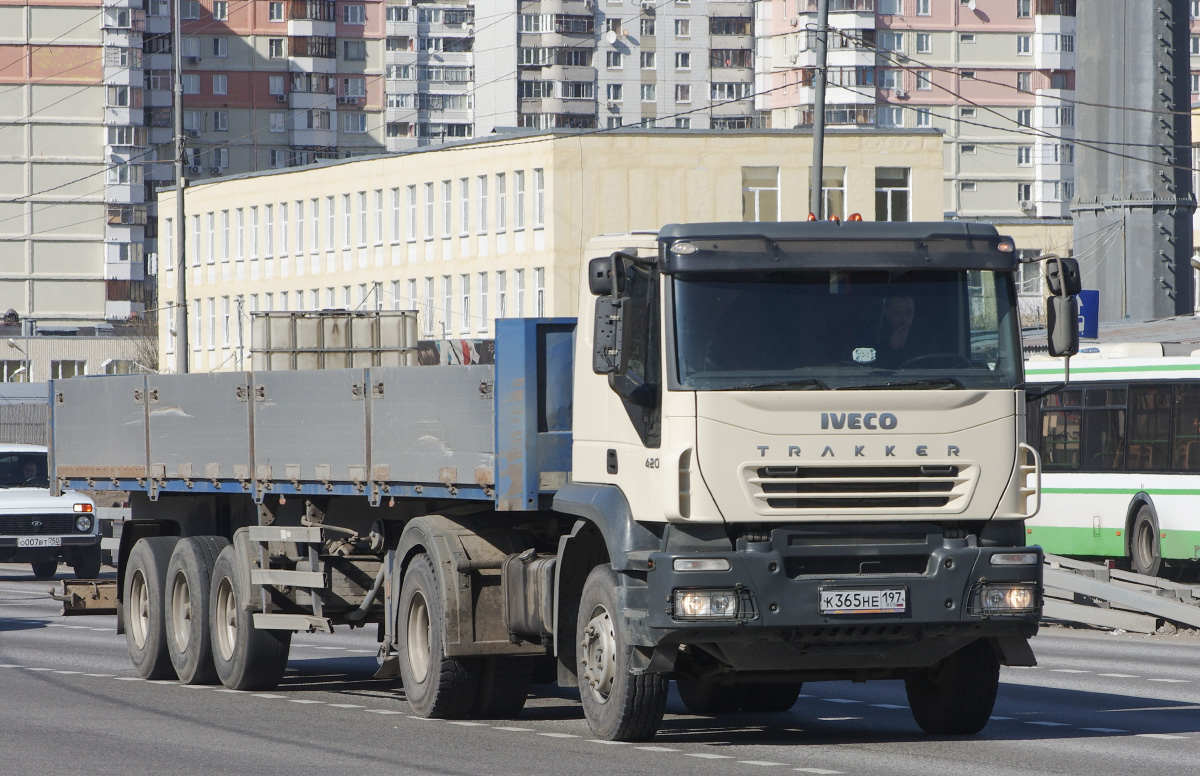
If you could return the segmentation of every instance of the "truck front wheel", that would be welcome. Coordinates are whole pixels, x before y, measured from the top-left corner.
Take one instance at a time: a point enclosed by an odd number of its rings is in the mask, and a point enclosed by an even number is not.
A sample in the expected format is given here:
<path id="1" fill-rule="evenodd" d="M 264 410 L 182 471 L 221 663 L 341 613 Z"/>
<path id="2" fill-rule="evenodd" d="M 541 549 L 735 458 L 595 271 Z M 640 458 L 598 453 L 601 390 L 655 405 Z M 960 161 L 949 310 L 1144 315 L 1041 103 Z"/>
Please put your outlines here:
<path id="1" fill-rule="evenodd" d="M 241 608 L 238 602 L 247 598 L 249 581 L 248 569 L 237 569 L 237 555 L 233 546 L 229 544 L 218 555 L 212 571 L 212 585 L 209 598 L 212 657 L 217 676 L 226 688 L 238 690 L 270 689 L 278 684 L 286 669 L 292 631 L 254 629 L 252 613 Z"/>
<path id="2" fill-rule="evenodd" d="M 657 731 L 665 710 L 669 681 L 661 674 L 634 675 L 630 669 L 630 649 L 624 632 L 618 600 L 619 581 L 615 570 L 605 563 L 592 569 L 583 587 L 576 633 L 579 667 L 578 673 L 581 702 L 590 729 L 598 738 L 615 741 L 639 741 L 651 739 Z"/>
<path id="3" fill-rule="evenodd" d="M 420 554 L 412 558 L 405 572 L 398 608 L 399 663 L 406 700 L 418 716 L 449 719 L 462 718 L 470 715 L 478 694 L 480 666 L 477 658 L 445 657 L 443 640 L 444 624 L 444 609 L 434 565 L 428 554 Z"/>
<path id="4" fill-rule="evenodd" d="M 168 569 L 165 602 L 165 618 L 167 625 L 167 644 L 172 663 L 180 680 L 185 684 L 215 684 L 218 680 L 212 657 L 209 611 L 213 569 L 218 555 L 229 542 L 222 537 L 208 536 L 182 538 L 175 547 Z"/>
<path id="5" fill-rule="evenodd" d="M 986 726 L 995 703 L 999 680 L 999 661 L 992 647 L 985 640 L 977 640 L 943 660 L 931 670 L 909 675 L 905 680 L 906 692 L 914 718 L 924 732 L 934 735 L 974 735 Z"/>
<path id="6" fill-rule="evenodd" d="M 178 537 L 143 537 L 134 546 L 126 562 L 122 602 L 128 649 L 138 675 L 146 679 L 167 679 L 176 677 L 166 644 L 166 630 L 163 598 L 168 565 Z"/>

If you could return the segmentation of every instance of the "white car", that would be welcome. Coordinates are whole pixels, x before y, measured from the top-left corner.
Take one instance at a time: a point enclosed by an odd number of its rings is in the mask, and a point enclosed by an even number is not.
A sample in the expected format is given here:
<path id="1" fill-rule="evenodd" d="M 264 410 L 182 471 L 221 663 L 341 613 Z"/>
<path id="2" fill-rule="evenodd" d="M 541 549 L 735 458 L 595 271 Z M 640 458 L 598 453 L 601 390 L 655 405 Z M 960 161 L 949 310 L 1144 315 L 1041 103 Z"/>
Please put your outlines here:
<path id="1" fill-rule="evenodd" d="M 56 497 L 50 494 L 47 464 L 47 449 L 44 445 L 0 444 L 0 562 L 29 562 L 36 578 L 51 579 L 56 572 L 60 561 L 71 565 L 77 578 L 94 579 L 99 575 L 101 564 L 101 539 L 93 502 L 87 495 L 69 490 Z"/>

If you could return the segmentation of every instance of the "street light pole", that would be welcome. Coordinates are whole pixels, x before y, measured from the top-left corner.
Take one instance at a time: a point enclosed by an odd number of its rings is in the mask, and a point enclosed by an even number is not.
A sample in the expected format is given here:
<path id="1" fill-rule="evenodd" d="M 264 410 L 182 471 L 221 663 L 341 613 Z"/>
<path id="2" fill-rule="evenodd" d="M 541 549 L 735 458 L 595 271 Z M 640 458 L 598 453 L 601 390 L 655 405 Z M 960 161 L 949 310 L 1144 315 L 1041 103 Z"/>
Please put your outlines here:
<path id="1" fill-rule="evenodd" d="M 813 144 L 813 156 L 810 189 L 810 213 L 819 219 L 823 217 L 823 169 L 827 62 L 828 58 L 827 46 L 828 38 L 828 0 L 817 0 L 818 6 L 817 39 L 817 61 L 813 79 L 814 95 L 812 140 Z"/>
<path id="2" fill-rule="evenodd" d="M 173 38 L 172 42 L 174 73 L 173 91 L 175 148 L 175 180 L 176 184 L 175 213 L 176 236 L 172 260 L 176 271 L 175 322 L 177 353 L 176 351 L 176 371 L 181 374 L 189 371 L 189 356 L 190 352 L 186 282 L 186 230 L 184 200 L 184 137 L 182 105 L 183 99 L 181 35 L 181 0 L 173 0 Z"/>

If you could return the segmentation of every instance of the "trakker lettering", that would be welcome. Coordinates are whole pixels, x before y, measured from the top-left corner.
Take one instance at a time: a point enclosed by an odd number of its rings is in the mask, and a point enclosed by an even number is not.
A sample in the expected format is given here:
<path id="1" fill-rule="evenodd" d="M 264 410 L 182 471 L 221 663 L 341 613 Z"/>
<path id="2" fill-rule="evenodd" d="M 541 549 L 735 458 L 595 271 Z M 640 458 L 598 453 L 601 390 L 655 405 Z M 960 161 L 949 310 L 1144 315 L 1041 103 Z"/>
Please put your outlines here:
<path id="1" fill-rule="evenodd" d="M 803 457 L 801 446 L 789 445 L 787 449 L 786 457 L 791 458 Z M 928 457 L 929 445 L 920 444 L 913 447 L 913 452 L 916 456 Z M 961 451 L 958 445 L 946 445 L 946 457 L 960 457 Z M 867 445 L 853 445 L 853 457 L 867 457 L 866 451 Z M 884 445 L 882 451 L 882 457 L 896 457 L 896 445 Z M 836 457 L 837 453 L 833 447 L 827 445 L 822 448 L 819 457 Z M 756 448 L 760 454 L 760 458 L 766 458 L 771 448 L 767 445 L 760 445 Z"/>
<path id="2" fill-rule="evenodd" d="M 862 429 L 873 430 L 881 429 L 890 430 L 897 427 L 897 419 L 895 415 L 889 412 L 881 413 L 870 412 L 864 413 L 855 412 L 847 413 L 836 413 L 822 412 L 821 417 L 821 429 L 844 429 L 858 430 Z"/>

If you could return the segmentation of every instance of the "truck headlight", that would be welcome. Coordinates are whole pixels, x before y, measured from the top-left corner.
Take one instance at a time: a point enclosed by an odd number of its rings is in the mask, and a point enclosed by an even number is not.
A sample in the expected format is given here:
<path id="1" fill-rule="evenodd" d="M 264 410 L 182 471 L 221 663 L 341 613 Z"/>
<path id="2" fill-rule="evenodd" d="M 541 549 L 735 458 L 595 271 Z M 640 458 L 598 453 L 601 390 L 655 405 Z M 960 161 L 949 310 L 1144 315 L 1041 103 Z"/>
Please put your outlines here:
<path id="1" fill-rule="evenodd" d="M 91 516 L 86 515 L 82 515 L 76 518 L 75 525 L 78 532 L 85 533 L 90 532 L 93 525 L 93 520 Z"/>
<path id="2" fill-rule="evenodd" d="M 674 591 L 672 617 L 677 620 L 730 620 L 743 621 L 757 619 L 757 609 L 753 596 L 748 589 L 717 589 L 699 590 L 679 589 Z"/>
<path id="3" fill-rule="evenodd" d="M 972 601 L 969 609 L 971 614 L 982 616 L 1028 614 L 1036 612 L 1039 605 L 1037 589 L 1034 583 L 992 583 L 975 585 L 972 591 Z"/>

